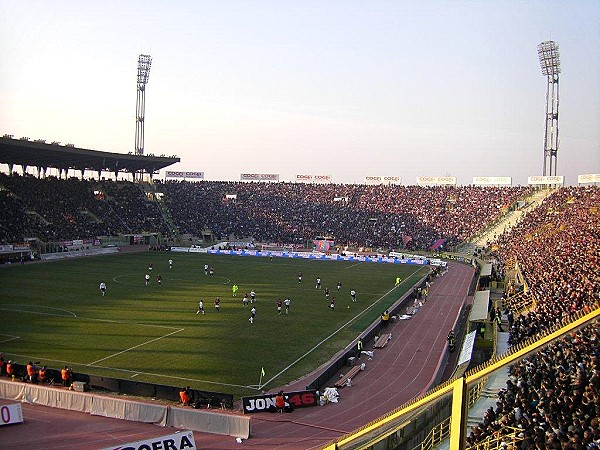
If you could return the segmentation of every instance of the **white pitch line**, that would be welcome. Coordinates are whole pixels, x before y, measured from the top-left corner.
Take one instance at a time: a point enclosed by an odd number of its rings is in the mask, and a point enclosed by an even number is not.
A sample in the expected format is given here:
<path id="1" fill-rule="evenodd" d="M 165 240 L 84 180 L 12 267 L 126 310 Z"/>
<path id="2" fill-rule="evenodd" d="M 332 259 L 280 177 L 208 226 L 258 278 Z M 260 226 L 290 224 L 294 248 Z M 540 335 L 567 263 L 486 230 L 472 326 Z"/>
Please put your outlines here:
<path id="1" fill-rule="evenodd" d="M 107 319 L 93 318 L 77 317 L 80 319 L 92 321 L 112 323 L 123 324 L 128 324 L 142 326 L 160 328 L 172 329 L 176 330 L 180 330 L 180 328 L 174 326 L 170 326 L 150 324 L 126 321 Z"/>
<path id="2" fill-rule="evenodd" d="M 129 348 L 125 350 L 118 352 L 90 363 L 85 364 L 89 366 L 105 360 L 119 355 L 140 347 L 147 344 L 157 341 L 164 338 L 180 332 L 184 330 L 183 328 L 182 328 L 172 332 L 164 335 L 154 339 L 150 340 Z"/>
<path id="3" fill-rule="evenodd" d="M 70 316 L 63 314 L 58 314 L 48 313 L 37 311 L 24 310 L 20 309 L 6 308 L 0 308 L 0 310 L 5 311 L 18 312 L 34 314 L 41 315 L 57 317 L 73 317 L 77 318 L 77 316 Z"/>
<path id="4" fill-rule="evenodd" d="M 359 262 L 358 262 L 349 266 L 345 267 L 344 270 L 346 270 L 353 267 L 364 263 L 361 261 Z"/>
<path id="5" fill-rule="evenodd" d="M 380 297 L 371 304 L 360 313 L 355 316 L 317 344 L 290 364 L 260 386 L 260 388 L 265 386 L 278 377 L 284 373 L 298 362 L 307 356 L 338 333 L 367 312 L 370 309 L 375 306 L 378 302 L 397 288 L 399 286 L 395 286 Z M 411 276 L 418 271 L 415 272 L 407 277 L 400 283 L 403 284 Z"/>
<path id="6" fill-rule="evenodd" d="M 298 362 L 307 356 L 319 347 L 356 320 L 363 315 L 370 309 L 374 306 L 382 299 L 393 291 L 397 287 L 394 287 L 388 291 L 378 299 L 366 308 L 328 336 L 318 343 L 312 348 L 298 358 L 271 378 L 261 385 L 261 387 L 266 385 L 284 373 Z"/>
<path id="7" fill-rule="evenodd" d="M 1 335 L 4 336 L 12 336 L 8 339 L 6 339 L 0 340 L 0 344 L 3 343 L 8 342 L 19 339 L 21 338 L 18 336 L 11 335 L 5 334 Z"/>

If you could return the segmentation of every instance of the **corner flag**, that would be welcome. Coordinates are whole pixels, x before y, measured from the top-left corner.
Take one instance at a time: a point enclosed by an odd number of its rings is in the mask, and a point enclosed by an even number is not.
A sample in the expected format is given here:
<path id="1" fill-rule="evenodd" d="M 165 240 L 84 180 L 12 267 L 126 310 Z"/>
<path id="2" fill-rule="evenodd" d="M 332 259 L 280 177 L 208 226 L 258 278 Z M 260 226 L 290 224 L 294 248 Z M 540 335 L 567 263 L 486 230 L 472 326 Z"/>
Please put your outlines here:
<path id="1" fill-rule="evenodd" d="M 261 376 L 265 376 L 265 372 L 264 367 L 261 367 Z"/>

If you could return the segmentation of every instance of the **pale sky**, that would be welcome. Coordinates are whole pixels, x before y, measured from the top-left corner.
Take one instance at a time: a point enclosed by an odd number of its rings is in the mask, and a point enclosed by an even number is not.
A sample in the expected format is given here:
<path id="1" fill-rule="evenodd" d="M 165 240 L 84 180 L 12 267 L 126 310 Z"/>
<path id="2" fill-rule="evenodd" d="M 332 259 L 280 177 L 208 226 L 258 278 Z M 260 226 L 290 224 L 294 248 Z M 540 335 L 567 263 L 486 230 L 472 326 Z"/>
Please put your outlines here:
<path id="1" fill-rule="evenodd" d="M 177 155 L 182 161 L 167 170 L 203 171 L 207 180 L 239 180 L 240 173 L 277 173 L 282 181 L 292 181 L 297 174 L 330 175 L 338 183 L 362 183 L 366 175 L 400 176 L 403 184 L 415 184 L 417 176 L 456 176 L 459 184 L 470 184 L 473 176 L 511 176 L 514 184 L 526 184 L 528 175 L 542 175 L 546 82 L 539 65 L 536 45 L 549 39 L 559 43 L 561 59 L 558 175 L 564 175 L 566 184 L 575 184 L 577 174 L 600 173 L 600 2 L 596 0 L 409 1 L 265 0 L 166 1 L 0 0 L 0 133 L 72 144 L 78 147 L 125 153 L 135 149 L 136 81 L 138 54 L 151 54 L 153 61 L 146 92 L 145 153 Z"/>

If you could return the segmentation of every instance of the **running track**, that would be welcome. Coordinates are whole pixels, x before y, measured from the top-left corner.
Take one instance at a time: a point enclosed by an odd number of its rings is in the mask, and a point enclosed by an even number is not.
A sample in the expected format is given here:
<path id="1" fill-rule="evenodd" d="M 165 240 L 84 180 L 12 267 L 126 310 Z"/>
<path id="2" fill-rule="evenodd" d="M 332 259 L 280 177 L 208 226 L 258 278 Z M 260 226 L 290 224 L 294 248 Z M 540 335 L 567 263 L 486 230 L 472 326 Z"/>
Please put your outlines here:
<path id="1" fill-rule="evenodd" d="M 373 360 L 366 362 L 366 369 L 354 378 L 352 387 L 340 388 L 340 403 L 319 407 L 299 409 L 290 414 L 261 413 L 253 415 L 251 425 L 252 437 L 239 445 L 233 437 L 194 432 L 198 449 L 225 450 L 244 447 L 264 450 L 280 448 L 303 450 L 316 449 L 394 409 L 428 389 L 440 366 L 444 355 L 448 330 L 453 327 L 462 305 L 469 300 L 468 291 L 473 272 L 470 266 L 450 262 L 448 272 L 435 280 L 430 289 L 429 299 L 418 313 L 410 320 L 389 323 L 393 338 L 385 348 L 376 350 Z M 96 416 L 23 403 L 24 424 L 0 427 L 0 448 L 7 449 L 37 448 L 85 450 L 101 448 L 173 433 L 174 429 Z M 285 387 L 284 391 L 303 390 L 313 378 L 312 374 Z"/>

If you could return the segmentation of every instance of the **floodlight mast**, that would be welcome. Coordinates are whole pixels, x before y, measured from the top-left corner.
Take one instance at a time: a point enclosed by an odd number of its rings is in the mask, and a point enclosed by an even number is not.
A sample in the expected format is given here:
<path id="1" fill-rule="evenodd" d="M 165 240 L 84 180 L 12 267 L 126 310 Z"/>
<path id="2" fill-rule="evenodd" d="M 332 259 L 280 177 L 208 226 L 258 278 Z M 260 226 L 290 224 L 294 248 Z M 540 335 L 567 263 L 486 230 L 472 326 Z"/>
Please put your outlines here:
<path id="1" fill-rule="evenodd" d="M 145 108 L 145 87 L 148 81 L 152 59 L 150 55 L 146 55 L 140 54 L 138 60 L 137 83 L 136 117 L 135 155 L 144 155 L 144 130 Z"/>
<path id="2" fill-rule="evenodd" d="M 544 156 L 543 175 L 556 175 L 557 163 L 557 155 L 559 147 L 558 124 L 559 90 L 560 59 L 558 42 L 550 41 L 544 41 L 538 45 L 538 55 L 542 73 L 547 79 L 546 107 L 545 122 L 544 147 Z"/>

